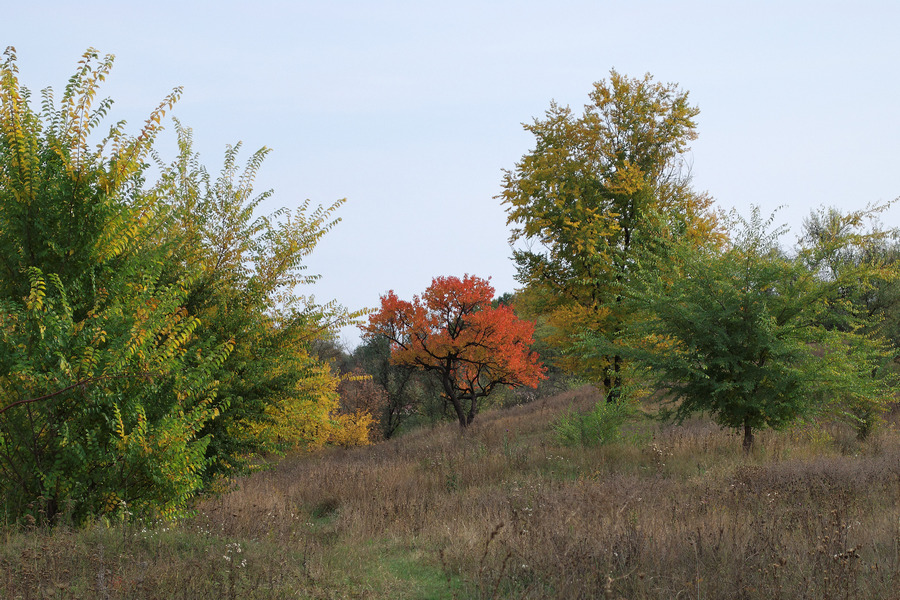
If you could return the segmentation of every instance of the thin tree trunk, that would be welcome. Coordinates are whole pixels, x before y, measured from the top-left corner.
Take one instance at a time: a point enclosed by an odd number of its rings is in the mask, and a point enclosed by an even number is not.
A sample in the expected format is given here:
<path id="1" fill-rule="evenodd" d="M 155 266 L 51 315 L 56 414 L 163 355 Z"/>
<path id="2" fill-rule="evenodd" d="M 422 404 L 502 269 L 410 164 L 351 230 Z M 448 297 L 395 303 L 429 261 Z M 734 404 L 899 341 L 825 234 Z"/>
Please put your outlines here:
<path id="1" fill-rule="evenodd" d="M 623 360 L 621 356 L 616 355 L 612 357 L 612 366 L 607 366 L 604 371 L 604 378 L 603 382 L 606 395 L 606 403 L 616 403 L 621 396 L 622 379 L 621 375 L 621 371 Z"/>
<path id="2" fill-rule="evenodd" d="M 461 400 L 456 394 L 449 372 L 441 372 L 441 383 L 446 397 L 452 405 L 460 426 L 460 433 L 464 432 L 468 424 L 465 412 L 461 404 Z"/>
<path id="3" fill-rule="evenodd" d="M 467 427 L 469 423 L 467 416 L 461 405 L 459 399 L 451 396 L 451 402 L 457 415 L 459 424 L 462 433 Z"/>
<path id="4" fill-rule="evenodd" d="M 476 414 L 477 404 L 477 397 L 472 397 L 471 401 L 469 413 L 467 415 L 467 425 L 471 425 L 474 420 Z"/>
<path id="5" fill-rule="evenodd" d="M 750 426 L 746 421 L 744 424 L 744 430 L 743 447 L 745 454 L 749 454 L 751 452 L 754 441 L 751 424 Z"/>

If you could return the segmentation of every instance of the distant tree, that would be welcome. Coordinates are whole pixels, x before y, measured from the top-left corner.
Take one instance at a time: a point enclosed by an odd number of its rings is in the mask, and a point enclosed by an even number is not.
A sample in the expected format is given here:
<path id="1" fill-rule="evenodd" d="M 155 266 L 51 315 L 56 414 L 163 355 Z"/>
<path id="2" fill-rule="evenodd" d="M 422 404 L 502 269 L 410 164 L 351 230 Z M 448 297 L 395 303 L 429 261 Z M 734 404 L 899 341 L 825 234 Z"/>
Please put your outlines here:
<path id="1" fill-rule="evenodd" d="M 571 109 L 552 103 L 544 118 L 524 126 L 535 137 L 535 145 L 505 177 L 500 197 L 507 210 L 509 224 L 515 225 L 511 242 L 525 242 L 525 247 L 513 251 L 520 282 L 533 291 L 531 307 L 541 312 L 527 315 L 532 319 L 542 315 L 546 342 L 560 350 L 559 361 L 570 370 L 605 386 L 608 400 L 615 400 L 622 385 L 622 356 L 614 343 L 607 345 L 608 354 L 587 358 L 578 353 L 565 353 L 586 329 L 602 333 L 615 343 L 631 314 L 620 303 L 623 289 L 633 272 L 635 252 L 651 246 L 659 237 L 684 237 L 702 241 L 717 236 L 717 223 L 709 209 L 711 199 L 692 190 L 684 158 L 689 142 L 696 138 L 695 119 L 699 111 L 675 85 L 656 83 L 650 75 L 635 80 L 612 71 L 608 80 L 596 83 L 582 115 L 578 116 Z"/>
<path id="2" fill-rule="evenodd" d="M 878 216 L 892 206 L 894 202 L 871 205 L 867 208 L 846 212 L 824 207 L 812 211 L 804 221 L 800 244 L 799 260 L 823 282 L 831 282 L 835 287 L 820 325 L 825 328 L 875 338 L 882 337 L 890 347 L 895 361 L 900 335 L 897 324 L 900 307 L 900 273 L 897 269 L 897 229 L 885 229 L 879 223 Z M 879 421 L 883 406 L 857 400 L 851 395 L 837 405 L 838 413 L 849 418 L 856 428 L 858 439 L 865 439 Z M 879 370 L 883 373 L 896 371 L 896 364 L 889 371 Z M 873 371 L 873 377 L 877 377 L 880 371 Z"/>
<path id="3" fill-rule="evenodd" d="M 372 415 L 376 417 L 381 436 L 387 439 L 393 437 L 405 423 L 415 420 L 420 413 L 427 412 L 430 406 L 428 401 L 431 396 L 439 396 L 440 392 L 435 389 L 434 382 L 424 373 L 413 366 L 391 362 L 391 350 L 389 340 L 380 334 L 366 338 L 354 351 L 351 358 L 352 363 L 370 378 L 370 382 L 350 382 L 346 387 L 359 387 L 367 390 L 371 384 L 371 394 L 381 405 L 381 411 Z"/>
<path id="4" fill-rule="evenodd" d="M 747 452 L 752 448 L 755 430 L 762 427 L 782 428 L 800 416 L 818 413 L 849 404 L 869 415 L 876 413 L 892 395 L 888 380 L 872 375 L 880 369 L 889 353 L 880 340 L 862 332 L 858 326 L 844 330 L 822 326 L 831 305 L 851 278 L 865 276 L 860 270 L 835 278 L 822 278 L 801 259 L 786 257 L 777 244 L 781 230 L 770 233 L 756 209 L 750 221 L 741 221 L 733 243 L 723 251 L 717 247 L 698 247 L 683 242 L 670 244 L 664 264 L 656 255 L 630 284 L 627 304 L 646 317 L 630 324 L 630 356 L 643 364 L 658 387 L 668 392 L 673 415 L 679 422 L 697 412 L 708 413 L 723 426 L 744 429 L 743 447 Z M 604 353 L 604 339 L 596 337 L 587 341 L 589 352 Z M 666 269 L 669 276 L 655 272 Z"/>
<path id="5" fill-rule="evenodd" d="M 869 324 L 877 327 L 879 331 L 890 335 L 894 330 L 898 300 L 894 285 L 897 280 L 895 241 L 899 232 L 895 229 L 883 229 L 877 218 L 894 203 L 882 203 L 863 209 L 845 213 L 833 208 L 820 208 L 811 212 L 804 221 L 800 244 L 803 249 L 800 259 L 824 281 L 841 281 L 828 315 L 827 327 L 848 330 L 858 326 L 856 315 L 862 312 L 873 318 Z M 866 277 L 857 277 L 859 271 L 865 271 Z"/>
<path id="6" fill-rule="evenodd" d="M 870 285 L 861 290 L 855 301 L 861 309 L 871 316 L 878 333 L 888 339 L 895 348 L 900 348 L 900 244 L 893 237 L 872 250 L 872 257 L 881 265 L 884 276 L 872 280 Z M 895 355 L 895 363 L 900 361 L 900 355 Z"/>
<path id="7" fill-rule="evenodd" d="M 436 277 L 421 297 L 415 296 L 411 302 L 400 300 L 393 291 L 382 297 L 380 309 L 369 316 L 369 324 L 363 327 L 366 337 L 383 336 L 390 341 L 393 362 L 432 372 L 440 382 L 445 398 L 452 406 L 461 428 L 465 429 L 475 419 L 479 400 L 487 396 L 498 386 L 536 386 L 544 376 L 542 367 L 531 349 L 533 324 L 518 319 L 509 307 L 501 305 L 496 308 L 490 306 L 494 291 L 487 280 L 467 275 L 462 279 L 451 277 Z"/>
<path id="8" fill-rule="evenodd" d="M 501 305 L 507 306 L 511 306 L 515 299 L 515 294 L 511 292 L 505 292 L 492 300 L 491 305 L 494 309 Z"/>

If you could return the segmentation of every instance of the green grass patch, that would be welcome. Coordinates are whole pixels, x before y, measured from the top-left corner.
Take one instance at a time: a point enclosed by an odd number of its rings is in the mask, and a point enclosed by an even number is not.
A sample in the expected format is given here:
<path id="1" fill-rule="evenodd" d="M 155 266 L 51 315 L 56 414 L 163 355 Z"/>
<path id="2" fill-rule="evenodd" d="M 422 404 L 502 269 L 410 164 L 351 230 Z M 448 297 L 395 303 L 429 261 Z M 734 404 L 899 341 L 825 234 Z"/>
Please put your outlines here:
<path id="1" fill-rule="evenodd" d="M 400 600 L 444 600 L 458 597 L 463 585 L 458 577 L 447 574 L 440 563 L 436 552 L 394 540 L 381 539 L 358 543 L 338 543 L 327 551 L 324 564 L 329 575 L 321 582 L 335 590 L 341 590 L 352 597 L 393 598 Z"/>

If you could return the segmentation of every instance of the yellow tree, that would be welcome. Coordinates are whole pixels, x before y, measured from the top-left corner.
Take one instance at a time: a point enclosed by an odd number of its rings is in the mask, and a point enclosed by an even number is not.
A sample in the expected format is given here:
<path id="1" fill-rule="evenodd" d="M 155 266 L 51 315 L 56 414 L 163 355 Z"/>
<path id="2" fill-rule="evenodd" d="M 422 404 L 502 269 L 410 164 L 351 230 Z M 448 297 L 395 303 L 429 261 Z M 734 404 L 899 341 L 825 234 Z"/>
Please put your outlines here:
<path id="1" fill-rule="evenodd" d="M 508 212 L 508 223 L 514 225 L 511 242 L 520 244 L 514 252 L 519 281 L 526 286 L 523 307 L 530 308 L 533 317 L 543 316 L 550 333 L 547 341 L 561 349 L 569 348 L 586 329 L 616 340 L 627 317 L 620 307 L 621 291 L 634 269 L 634 249 L 650 245 L 659 238 L 689 236 L 705 239 L 718 235 L 717 222 L 709 210 L 711 198 L 693 191 L 684 158 L 689 142 L 696 138 L 695 119 L 699 111 L 676 85 L 656 83 L 650 75 L 635 80 L 612 71 L 609 80 L 596 83 L 582 115 L 578 116 L 571 109 L 552 103 L 545 116 L 524 127 L 535 136 L 535 146 L 505 176 L 500 197 Z M 622 358 L 616 351 L 591 361 L 568 354 L 562 360 L 568 368 L 604 385 L 608 400 L 614 400 L 622 383 Z"/>

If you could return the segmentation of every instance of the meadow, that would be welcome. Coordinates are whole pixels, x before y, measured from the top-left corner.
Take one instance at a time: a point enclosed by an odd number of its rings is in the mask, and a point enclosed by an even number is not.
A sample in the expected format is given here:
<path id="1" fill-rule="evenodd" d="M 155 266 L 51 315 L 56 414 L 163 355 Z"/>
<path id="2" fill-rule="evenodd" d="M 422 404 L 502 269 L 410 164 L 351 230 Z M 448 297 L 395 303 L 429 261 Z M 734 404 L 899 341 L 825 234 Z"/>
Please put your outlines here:
<path id="1" fill-rule="evenodd" d="M 829 423 L 804 423 L 782 432 L 760 431 L 752 455 L 743 454 L 739 435 L 700 418 L 680 426 L 637 417 L 626 425 L 622 440 L 593 448 L 559 445 L 550 424 L 567 410 L 588 410 L 599 398 L 589 386 L 519 406 L 483 412 L 464 436 L 453 423 L 419 429 L 394 440 L 354 449 L 334 449 L 288 456 L 267 469 L 232 482 L 230 491 L 197 503 L 193 515 L 176 522 L 97 521 L 84 529 L 4 526 L 0 532 L 0 599 L 102 599 L 448 598 L 616 598 L 639 599 L 763 598 L 770 599 L 900 598 L 900 413 L 889 414 L 886 425 L 863 443 L 856 440 L 850 427 Z"/>

